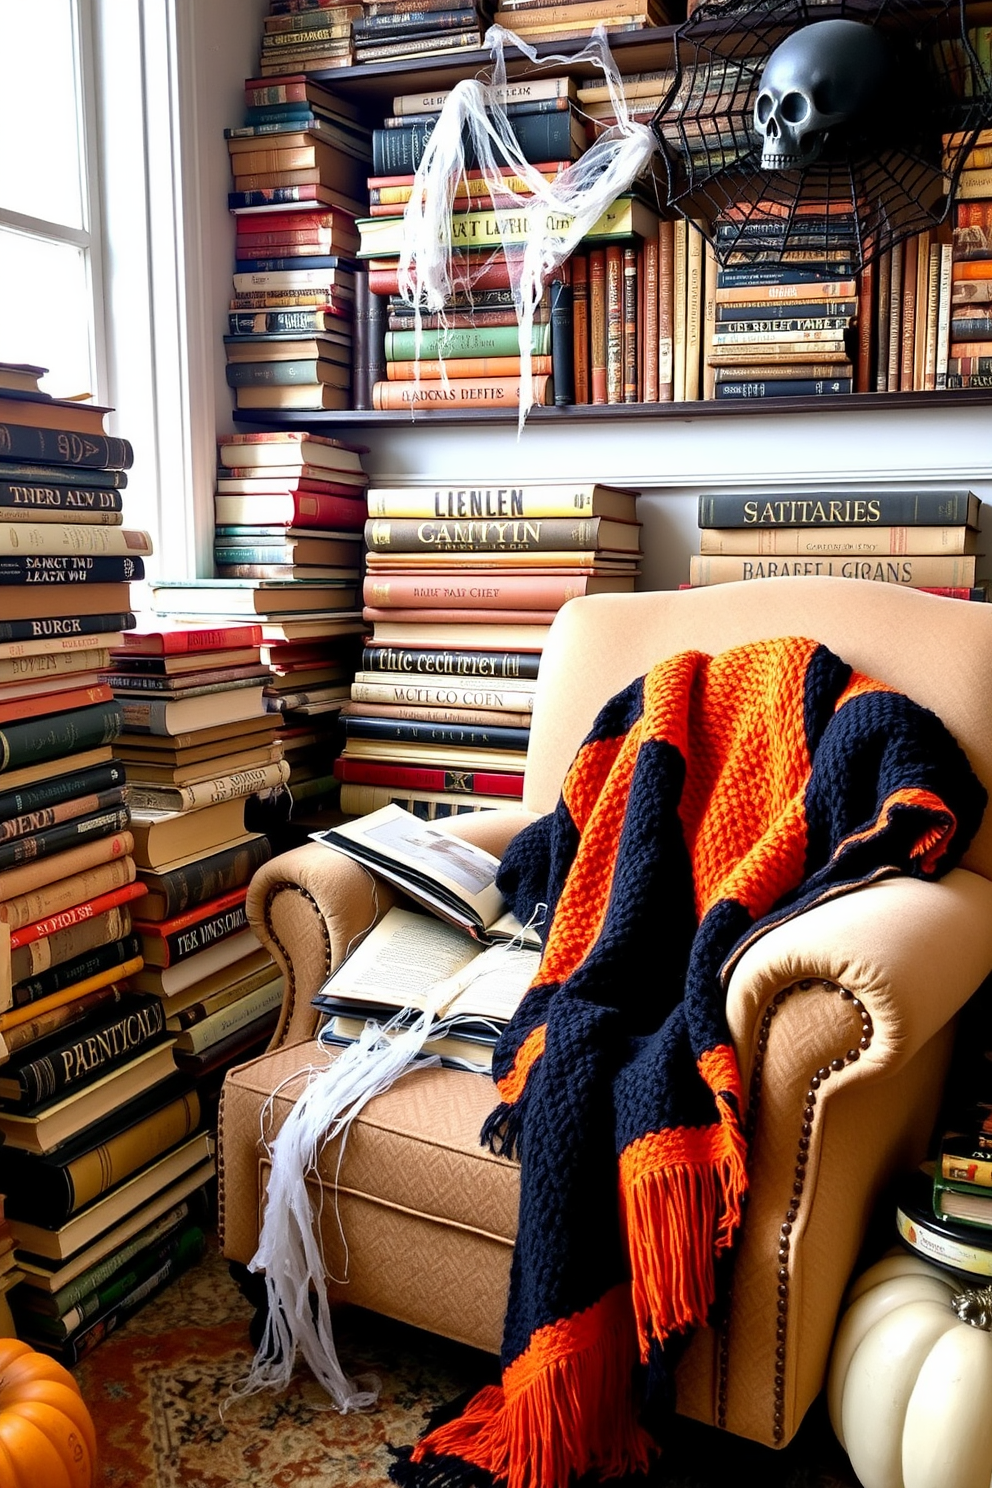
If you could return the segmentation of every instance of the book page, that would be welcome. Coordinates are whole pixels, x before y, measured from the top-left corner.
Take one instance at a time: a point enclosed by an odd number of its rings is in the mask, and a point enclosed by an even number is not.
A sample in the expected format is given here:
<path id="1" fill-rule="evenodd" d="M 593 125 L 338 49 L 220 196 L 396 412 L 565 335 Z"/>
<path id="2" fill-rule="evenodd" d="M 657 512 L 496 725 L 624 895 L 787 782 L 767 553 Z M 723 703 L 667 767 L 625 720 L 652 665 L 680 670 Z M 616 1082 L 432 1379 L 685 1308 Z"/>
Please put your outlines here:
<path id="1" fill-rule="evenodd" d="M 430 916 L 393 906 L 321 988 L 318 996 L 344 997 L 379 1005 L 424 1008 L 430 988 L 460 970 L 481 953 L 478 945 L 462 931 Z"/>
<path id="2" fill-rule="evenodd" d="M 441 914 L 445 905 L 466 910 L 469 918 L 461 920 L 483 930 L 506 909 L 505 901 L 494 883 L 500 860 L 471 843 L 441 831 L 399 806 L 389 805 L 356 820 L 314 835 L 311 839 L 354 856 Z"/>

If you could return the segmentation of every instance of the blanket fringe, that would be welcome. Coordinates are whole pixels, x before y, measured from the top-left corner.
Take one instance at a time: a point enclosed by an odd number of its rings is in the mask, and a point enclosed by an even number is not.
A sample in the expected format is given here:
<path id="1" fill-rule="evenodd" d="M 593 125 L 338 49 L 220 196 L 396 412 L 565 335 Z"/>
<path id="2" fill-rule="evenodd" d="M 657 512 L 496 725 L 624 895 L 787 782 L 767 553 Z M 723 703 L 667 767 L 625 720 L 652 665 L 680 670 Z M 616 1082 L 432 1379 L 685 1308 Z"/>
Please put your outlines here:
<path id="1" fill-rule="evenodd" d="M 634 1175 L 625 1174 L 621 1184 L 621 1198 L 632 1273 L 631 1292 L 642 1362 L 648 1359 L 652 1339 L 664 1343 L 669 1336 L 706 1324 L 716 1291 L 716 1257 L 730 1245 L 741 1220 L 746 1184 L 743 1137 L 735 1121 L 726 1119 L 720 1126 L 707 1131 L 721 1151 L 707 1160 L 678 1162 L 670 1165 L 646 1165 Z"/>
<path id="2" fill-rule="evenodd" d="M 493 1476 L 487 1470 L 454 1458 L 443 1458 L 437 1457 L 425 1462 L 412 1461 L 412 1448 L 393 1449 L 396 1459 L 388 1471 L 389 1480 L 399 1488 L 494 1488 Z"/>
<path id="3" fill-rule="evenodd" d="M 496 1106 L 483 1123 L 480 1135 L 480 1145 L 487 1147 L 494 1155 L 520 1159 L 522 1112 L 519 1105 L 502 1102 Z"/>
<path id="4" fill-rule="evenodd" d="M 478 1393 L 461 1417 L 426 1435 L 413 1450 L 413 1463 L 438 1461 L 439 1468 L 451 1457 L 489 1472 L 494 1480 L 511 1488 L 563 1488 L 592 1469 L 605 1479 L 647 1472 L 658 1446 L 638 1422 L 631 1393 L 635 1354 L 627 1288 L 618 1288 L 580 1315 L 542 1329 L 528 1349 L 504 1374 L 505 1387 L 488 1386 Z M 410 1488 L 447 1488 L 447 1478 L 409 1479 Z M 472 1479 L 453 1479 L 458 1488 Z"/>

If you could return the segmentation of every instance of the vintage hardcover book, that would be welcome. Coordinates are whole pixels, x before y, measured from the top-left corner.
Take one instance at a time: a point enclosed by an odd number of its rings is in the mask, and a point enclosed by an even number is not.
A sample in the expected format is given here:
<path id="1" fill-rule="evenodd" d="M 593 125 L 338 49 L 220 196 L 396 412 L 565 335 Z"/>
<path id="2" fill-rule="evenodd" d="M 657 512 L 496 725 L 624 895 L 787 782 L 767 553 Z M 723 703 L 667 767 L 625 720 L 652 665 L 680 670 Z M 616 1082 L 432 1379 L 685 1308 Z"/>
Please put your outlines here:
<path id="1" fill-rule="evenodd" d="M 67 1260 L 89 1246 L 108 1230 L 181 1178 L 195 1172 L 201 1175 L 200 1182 L 206 1181 L 205 1175 L 213 1171 L 213 1141 L 209 1133 L 202 1132 L 187 1139 L 150 1163 L 83 1208 L 58 1227 L 49 1227 L 22 1219 L 10 1219 L 16 1244 L 30 1253 L 50 1261 Z"/>
<path id="2" fill-rule="evenodd" d="M 48 1227 L 56 1227 L 130 1175 L 193 1134 L 201 1121 L 200 1101 L 196 1090 L 187 1085 L 184 1091 L 143 1115 L 141 1098 L 122 1107 L 105 1122 L 100 1133 L 86 1132 L 64 1144 L 55 1154 L 43 1155 L 5 1147 L 0 1148 L 0 1182 L 7 1196 L 6 1214 Z"/>
<path id="3" fill-rule="evenodd" d="M 623 257 L 621 244 L 611 242 L 605 250 L 606 290 L 606 400 L 609 405 L 623 402 Z"/>
<path id="4" fill-rule="evenodd" d="M 11 949 L 11 975 L 14 986 L 50 969 L 73 961 L 80 956 L 124 938 L 131 933 L 132 925 L 129 903 L 125 901 L 106 910 L 53 930 L 49 935 L 33 936 Z"/>
<path id="5" fill-rule="evenodd" d="M 699 537 L 700 551 L 705 554 L 774 555 L 796 556 L 813 555 L 863 556 L 969 554 L 976 552 L 978 533 L 963 524 L 952 526 L 899 526 L 867 524 L 847 527 L 797 526 L 702 528 Z"/>
<path id="6" fill-rule="evenodd" d="M 368 518 L 524 519 L 553 517 L 604 517 L 627 522 L 636 521 L 636 492 L 591 481 L 567 484 L 547 484 L 536 481 L 510 485 L 414 485 L 398 487 L 370 486 L 367 494 Z"/>
<path id="7" fill-rule="evenodd" d="M 489 794 L 520 799 L 523 791 L 523 773 L 510 771 L 464 771 L 424 766 L 396 764 L 339 756 L 334 762 L 334 774 L 341 782 L 403 787 L 407 790 L 426 790 L 444 794 Z"/>
<path id="8" fill-rule="evenodd" d="M 389 805 L 371 816 L 311 835 L 313 840 L 354 858 L 400 888 L 424 908 L 487 944 L 510 939 L 522 933 L 530 945 L 537 945 L 537 933 L 525 930 L 508 910 L 494 880 L 499 861 L 480 848 L 429 827 L 412 814 Z M 351 979 L 354 966 L 345 974 Z"/>
<path id="9" fill-rule="evenodd" d="M 387 763 L 399 763 L 464 771 L 489 770 L 523 771 L 526 765 L 526 751 L 497 748 L 473 748 L 449 743 L 425 744 L 374 738 L 353 738 L 346 745 L 341 757 L 376 760 Z"/>
<path id="10" fill-rule="evenodd" d="M 176 1051 L 200 1054 L 236 1033 L 252 1025 L 262 1018 L 276 1014 L 281 1005 L 284 993 L 284 981 L 281 973 L 276 973 L 261 986 L 181 1029 L 176 1034 Z"/>
<path id="11" fill-rule="evenodd" d="M 452 576 L 434 575 L 424 578 L 411 574 L 393 574 L 366 578 L 363 585 L 364 602 L 367 606 L 380 609 L 435 608 L 478 610 L 524 609 L 537 611 L 556 610 L 570 599 L 582 594 L 621 592 L 631 592 L 635 580 L 622 575 L 570 576 L 507 574 L 496 571 L 473 572 L 466 570 Z"/>
<path id="12" fill-rule="evenodd" d="M 455 357 L 444 360 L 405 360 L 386 362 L 379 380 L 412 382 L 418 379 L 462 378 L 487 379 L 520 378 L 523 360 L 519 355 L 481 356 Z M 530 376 L 551 376 L 555 365 L 552 355 L 531 356 L 530 363 Z M 557 401 L 559 384 L 556 376 L 554 386 Z"/>
<path id="13" fill-rule="evenodd" d="M 52 825 L 60 821 L 98 809 L 100 805 L 114 804 L 103 800 L 107 793 L 123 788 L 126 780 L 125 766 L 117 760 L 76 770 L 17 789 L 0 791 L 0 840 Z"/>
<path id="14" fill-rule="evenodd" d="M 270 982 L 278 973 L 271 955 L 259 948 L 228 967 L 222 968 L 210 975 L 161 999 L 169 1031 L 175 1033 L 189 1027 Z"/>
<path id="15" fill-rule="evenodd" d="M 216 897 L 227 891 L 248 883 L 254 872 L 273 855 L 270 839 L 262 834 L 254 834 L 235 845 L 218 849 L 163 873 L 142 869 L 141 880 L 149 892 L 141 905 L 142 919 L 164 920 Z"/>
<path id="16" fill-rule="evenodd" d="M 4 418 L 0 425 L 0 438 L 6 459 L 58 466 L 77 466 L 98 469 L 128 470 L 133 462 L 133 446 L 125 439 L 94 431 L 80 432 L 64 427 L 40 427 L 34 424 Z M 56 412 L 64 411 L 62 400 L 52 400 L 59 402 Z M 7 408 L 0 407 L 0 414 L 8 412 Z"/>
<path id="17" fill-rule="evenodd" d="M 142 938 L 144 959 L 147 967 L 169 967 L 239 933 L 248 927 L 245 905 L 247 886 L 241 886 L 178 916 L 159 922 L 134 917 L 133 928 Z"/>
<path id="18" fill-rule="evenodd" d="M 97 581 L 77 585 L 43 584 L 37 586 L 9 585 L 0 587 L 0 619 L 21 626 L 28 621 L 38 622 L 65 619 L 68 623 L 63 628 L 66 633 L 74 629 L 78 633 L 77 616 L 105 616 L 114 613 L 120 614 L 128 611 L 130 601 L 129 584 L 125 582 L 111 582 Z M 35 637 L 42 633 L 39 629 L 13 629 L 8 633 L 0 632 L 4 639 Z M 112 628 L 104 623 L 99 626 L 100 631 Z"/>
<path id="19" fill-rule="evenodd" d="M 451 378 L 447 384 L 429 381 L 421 383 L 383 381 L 373 385 L 373 409 L 403 411 L 418 407 L 500 407 L 511 408 L 519 406 L 521 395 L 521 381 L 519 377 L 497 378 Z M 536 405 L 554 404 L 554 385 L 552 376 L 533 376 L 530 381 L 531 402 Z"/>
<path id="20" fill-rule="evenodd" d="M 409 703 L 421 705 L 478 708 L 493 710 L 510 709 L 532 711 L 534 695 L 534 684 L 507 680 L 500 683 L 476 683 L 462 684 L 449 681 L 431 681 L 421 678 L 403 678 L 393 681 L 380 674 L 357 674 L 351 685 L 351 700 L 356 703 Z"/>
<path id="21" fill-rule="evenodd" d="M 79 902 L 64 910 L 26 924 L 11 931 L 10 941 L 12 953 L 39 941 L 43 941 L 84 924 L 122 906 L 126 906 L 143 895 L 145 891 L 143 886 L 132 882 Z M 52 950 L 44 954 L 52 955 L 52 965 L 55 959 Z"/>
<path id="22" fill-rule="evenodd" d="M 981 502 L 976 494 L 963 488 L 912 487 L 870 491 L 787 493 L 750 496 L 727 492 L 700 495 L 698 503 L 698 526 L 703 527 L 799 526 L 840 527 L 870 525 L 908 526 L 912 525 L 967 526 L 978 530 Z"/>
<path id="23" fill-rule="evenodd" d="M 243 798 L 234 798 L 191 811 L 157 811 L 147 808 L 137 808 L 132 812 L 131 829 L 134 840 L 133 854 L 139 868 L 160 872 L 187 860 L 220 850 L 243 836 L 245 803 Z"/>
<path id="24" fill-rule="evenodd" d="M 125 982 L 111 982 L 80 995 L 75 987 L 66 1001 L 59 995 L 45 1000 L 40 1004 L 31 1005 L 24 1020 L 4 1027 L 0 1033 L 0 1056 L 5 1058 L 14 1056 L 39 1040 L 68 1029 L 100 1011 L 106 1011 L 129 991 Z"/>
<path id="25" fill-rule="evenodd" d="M 889 583 L 909 587 L 936 586 L 969 587 L 975 584 L 976 557 L 954 555 L 889 557 L 779 557 L 775 558 L 693 555 L 690 559 L 689 583 L 699 585 L 791 575 L 820 575 Z"/>
<path id="26" fill-rule="evenodd" d="M 754 378 L 747 380 L 724 381 L 714 384 L 714 398 L 725 401 L 739 401 L 779 397 L 813 397 L 843 395 L 854 391 L 854 382 L 851 376 L 829 379 L 767 379 Z"/>
<path id="27" fill-rule="evenodd" d="M 256 493 L 218 491 L 214 498 L 216 527 L 244 526 L 297 527 L 312 530 L 361 532 L 366 515 L 365 503 L 342 488 L 339 492 L 295 491 L 291 490 Z"/>
<path id="28" fill-rule="evenodd" d="M 396 804 L 424 821 L 442 820 L 449 816 L 482 810 L 503 808 L 514 803 L 515 797 L 485 795 L 475 792 L 465 795 L 455 792 L 422 791 L 402 786 L 361 784 L 344 782 L 339 790 L 339 807 L 345 815 L 364 815 L 390 804 Z"/>
<path id="29" fill-rule="evenodd" d="M 590 403 L 589 326 L 589 299 L 588 258 L 586 250 L 580 245 L 569 261 L 572 295 L 572 338 L 573 394 L 575 403 L 584 405 Z"/>
<path id="30" fill-rule="evenodd" d="M 535 680 L 538 674 L 539 656 L 531 652 L 447 649 L 443 650 L 394 647 L 390 645 L 367 645 L 361 652 L 361 670 L 378 675 L 385 673 L 424 678 L 439 677 L 460 680 L 499 680 L 513 678 Z"/>
<path id="31" fill-rule="evenodd" d="M 614 552 L 635 555 L 640 551 L 640 523 L 621 522 L 602 517 L 529 518 L 457 518 L 371 518 L 365 525 L 365 540 L 370 553 L 411 553 L 429 557 L 435 554 L 512 551 L 527 552 L 579 551 L 584 552 Z"/>
<path id="32" fill-rule="evenodd" d="M 588 294 L 590 403 L 598 405 L 606 404 L 608 400 L 608 305 L 606 247 L 589 247 L 588 252 Z"/>
<path id="33" fill-rule="evenodd" d="M 30 1005 L 34 1009 L 51 997 L 72 988 L 80 995 L 129 976 L 141 970 L 142 960 L 140 939 L 129 930 L 121 937 L 75 955 L 71 958 L 19 981 L 12 989 L 14 1007 L 18 1010 Z"/>
<path id="34" fill-rule="evenodd" d="M 180 699 L 123 695 L 117 697 L 123 731 L 163 735 L 173 735 L 187 730 L 234 722 L 253 717 L 263 711 L 263 689 L 261 684 L 221 691 L 212 691 Z"/>
<path id="35" fill-rule="evenodd" d="M 529 730 L 499 725 L 483 729 L 468 725 L 453 725 L 449 726 L 423 725 L 414 722 L 349 714 L 344 717 L 343 724 L 346 746 L 362 739 L 383 742 L 417 743 L 433 747 L 441 745 L 493 750 L 526 751 L 529 739 Z"/>
<path id="36" fill-rule="evenodd" d="M 105 807 L 80 817 L 58 822 L 51 826 L 32 830 L 23 835 L 9 835 L 0 840 L 0 869 L 46 857 L 83 843 L 105 837 L 125 830 L 129 823 L 129 806 L 123 803 L 123 787 L 104 794 L 116 799 L 114 804 L 108 802 Z"/>
<path id="37" fill-rule="evenodd" d="M 48 1153 L 88 1126 L 117 1110 L 121 1104 L 175 1074 L 172 1036 L 163 1036 L 160 1040 L 144 1048 L 128 1061 L 108 1069 L 92 1082 L 78 1085 L 33 1111 L 22 1111 L 0 1108 L 0 1129 L 7 1144 L 30 1151 Z"/>
<path id="38" fill-rule="evenodd" d="M 133 850 L 134 841 L 130 828 L 62 851 L 47 857 L 14 866 L 0 871 L 0 917 L 13 924 L 7 913 L 20 897 L 49 885 L 56 885 L 62 880 L 113 860 L 127 857 Z M 38 918 L 38 915 L 28 915 L 28 919 Z"/>
<path id="39" fill-rule="evenodd" d="M 288 777 L 288 767 L 283 759 L 264 766 L 245 769 L 222 776 L 211 777 L 189 785 L 169 785 L 159 786 L 143 784 L 135 780 L 129 791 L 129 798 L 132 809 L 136 811 L 147 809 L 162 811 L 192 812 L 228 800 L 243 799 L 274 788 L 285 783 Z"/>
<path id="40" fill-rule="evenodd" d="M 451 647 L 467 648 L 477 644 L 484 649 L 501 649 L 532 652 L 539 655 L 543 649 L 553 616 L 549 615 L 539 619 L 542 612 L 518 612 L 512 621 L 504 615 L 475 617 L 451 610 L 443 620 L 431 612 L 409 612 L 406 620 L 399 620 L 393 611 L 383 610 L 371 618 L 373 642 L 388 646 L 411 646 L 440 649 Z"/>
<path id="41" fill-rule="evenodd" d="M 446 706 L 420 706 L 404 704 L 381 704 L 371 703 L 353 704 L 347 701 L 340 710 L 342 716 L 356 714 L 377 717 L 388 717 L 424 723 L 447 724 L 470 724 L 484 727 L 505 724 L 517 727 L 530 728 L 531 713 L 517 710 L 493 710 L 474 708 L 454 708 Z"/>
<path id="42" fill-rule="evenodd" d="M 258 942 L 252 930 L 245 926 L 230 935 L 210 943 L 186 957 L 174 959 L 167 965 L 146 965 L 131 978 L 132 985 L 138 991 L 152 994 L 162 1002 L 221 971 L 234 968 L 257 948 Z"/>
<path id="43" fill-rule="evenodd" d="M 152 601 L 157 611 L 172 615 L 193 611 L 234 617 L 289 613 L 319 612 L 352 609 L 355 597 L 355 586 L 347 581 L 316 581 L 237 579 L 214 579 L 158 581 L 151 585 Z"/>
<path id="44" fill-rule="evenodd" d="M 0 904 L 0 919 L 16 930 L 61 914 L 129 886 L 135 880 L 135 864 L 129 853 L 119 852 L 105 861 L 65 873 L 50 883 L 27 889 L 22 894 L 6 897 Z"/>
<path id="45" fill-rule="evenodd" d="M 76 1030 L 68 1040 L 45 1041 L 32 1051 L 32 1057 L 9 1061 L 0 1071 L 0 1097 L 7 1110 L 23 1111 L 58 1098 L 77 1086 L 88 1084 L 111 1068 L 116 1068 L 153 1043 L 164 1032 L 165 1024 L 160 1005 L 153 999 L 135 995 L 126 1005 Z"/>

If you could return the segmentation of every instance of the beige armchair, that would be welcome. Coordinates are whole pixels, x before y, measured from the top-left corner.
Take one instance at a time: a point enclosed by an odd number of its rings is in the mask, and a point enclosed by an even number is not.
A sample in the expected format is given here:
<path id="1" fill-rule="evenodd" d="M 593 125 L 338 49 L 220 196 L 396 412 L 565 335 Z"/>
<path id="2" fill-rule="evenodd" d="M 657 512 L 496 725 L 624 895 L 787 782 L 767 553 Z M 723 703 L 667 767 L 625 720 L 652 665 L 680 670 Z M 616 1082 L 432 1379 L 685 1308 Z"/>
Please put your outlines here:
<path id="1" fill-rule="evenodd" d="M 961 865 L 937 884 L 894 878 L 826 903 L 768 933 L 743 955 L 729 984 L 728 1017 L 750 1105 L 749 1196 L 724 1327 L 699 1331 L 678 1368 L 678 1410 L 771 1447 L 787 1444 L 822 1385 L 838 1310 L 876 1199 L 893 1171 L 914 1166 L 924 1152 L 941 1096 L 957 1012 L 992 968 L 992 815 L 990 811 Z M 992 787 L 992 608 L 844 578 L 788 578 L 698 589 L 574 600 L 556 617 L 541 664 L 522 809 L 457 816 L 444 825 L 499 854 L 524 822 L 553 808 L 567 766 L 603 701 L 658 660 L 691 647 L 713 653 L 758 638 L 803 634 L 822 641 L 847 662 L 933 708 L 960 741 L 985 787 Z M 346 1274 L 336 1213 L 348 1243 L 347 1280 L 333 1295 L 489 1351 L 498 1352 L 516 1219 L 517 1167 L 479 1146 L 479 1130 L 496 1097 L 489 1077 L 446 1069 L 416 1070 L 369 1104 L 351 1133 L 338 1177 L 338 1202 L 320 1207 L 329 1269 Z M 258 937 L 285 969 L 288 993 L 269 1052 L 228 1074 L 219 1113 L 220 1218 L 223 1253 L 234 1262 L 249 1263 L 257 1244 L 268 1171 L 260 1131 L 264 1106 L 276 1092 L 267 1134 L 273 1136 L 303 1083 L 290 1077 L 326 1055 L 314 1041 L 319 1022 L 310 999 L 347 949 L 394 900 L 384 884 L 373 897 L 366 872 L 339 854 L 312 843 L 268 862 L 253 880 L 248 909 Z M 337 1155 L 326 1151 L 321 1183 L 333 1185 Z"/>

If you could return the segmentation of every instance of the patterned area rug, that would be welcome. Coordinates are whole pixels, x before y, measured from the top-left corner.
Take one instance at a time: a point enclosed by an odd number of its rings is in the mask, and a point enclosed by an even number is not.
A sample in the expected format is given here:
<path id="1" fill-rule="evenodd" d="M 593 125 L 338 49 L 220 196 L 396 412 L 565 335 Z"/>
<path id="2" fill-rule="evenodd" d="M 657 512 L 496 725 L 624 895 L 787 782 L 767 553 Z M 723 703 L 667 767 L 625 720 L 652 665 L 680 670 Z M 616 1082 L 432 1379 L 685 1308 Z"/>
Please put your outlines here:
<path id="1" fill-rule="evenodd" d="M 391 1449 L 415 1441 L 433 1410 L 491 1378 L 496 1361 L 466 1348 L 356 1309 L 335 1315 L 339 1354 L 352 1375 L 375 1374 L 381 1382 L 380 1401 L 372 1412 L 342 1416 L 327 1407 L 327 1398 L 301 1366 L 285 1394 L 265 1393 L 227 1403 L 231 1386 L 244 1376 L 254 1353 L 247 1334 L 251 1311 L 213 1243 L 202 1263 L 150 1302 L 101 1343 L 76 1369 L 76 1376 L 94 1419 L 100 1445 L 97 1488 L 388 1488 Z M 768 1488 L 859 1488 L 845 1457 L 816 1408 L 784 1452 L 773 1452 L 679 1419 L 651 1488 L 719 1488 L 748 1479 Z"/>

